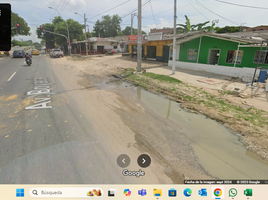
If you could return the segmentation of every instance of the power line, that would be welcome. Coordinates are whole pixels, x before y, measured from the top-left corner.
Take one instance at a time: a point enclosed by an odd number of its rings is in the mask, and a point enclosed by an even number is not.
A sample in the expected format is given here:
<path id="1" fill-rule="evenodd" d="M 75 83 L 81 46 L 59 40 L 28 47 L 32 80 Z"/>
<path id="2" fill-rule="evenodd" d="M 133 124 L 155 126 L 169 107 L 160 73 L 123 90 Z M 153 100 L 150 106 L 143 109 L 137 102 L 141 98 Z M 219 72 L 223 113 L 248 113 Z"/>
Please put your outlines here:
<path id="1" fill-rule="evenodd" d="M 150 5 L 152 13 L 152 15 L 156 25 L 157 25 L 157 24 L 154 14 L 151 2 L 150 0 Z"/>
<path id="2" fill-rule="evenodd" d="M 121 18 L 124 18 L 132 14 L 132 13 L 137 11 L 139 9 L 137 8 L 133 10 L 129 13 L 122 16 Z M 150 0 L 146 1 L 145 3 L 143 3 L 142 7 L 147 6 L 145 5 L 149 5 L 147 4 L 152 0 Z"/>
<path id="3" fill-rule="evenodd" d="M 228 19 L 214 12 L 206 7 L 197 0 L 195 0 L 198 4 L 207 10 L 216 15 L 226 20 L 227 21 L 228 21 L 236 25 L 240 25 L 239 24 Z"/>
<path id="4" fill-rule="evenodd" d="M 174 8 L 171 9 L 154 14 L 156 15 L 156 16 L 163 13 L 171 11 L 174 11 Z M 181 6 L 177 6 L 180 8 L 189 6 L 190 4 L 189 3 Z M 180 13 L 183 17 L 185 16 Z M 206 0 L 204 0 L 204 1 L 205 1 Z M 149 16 L 149 15 L 148 14 L 148 16 Z"/>
<path id="5" fill-rule="evenodd" d="M 68 0 L 66 0 L 62 5 L 60 9 L 59 10 L 60 13 L 61 11 L 66 4 Z"/>
<path id="6" fill-rule="evenodd" d="M 194 9 L 204 17 L 208 20 L 211 20 L 206 17 L 206 16 L 193 6 L 193 4 L 188 0 L 187 0 Z"/>
<path id="7" fill-rule="evenodd" d="M 62 0 L 60 0 L 60 1 L 56 9 L 58 9 L 60 4 L 61 4 Z M 54 17 L 55 13 L 56 15 L 56 11 L 55 9 L 54 13 L 50 18 Z"/>
<path id="8" fill-rule="evenodd" d="M 68 1 L 65 6 L 62 10 L 61 12 L 63 12 L 67 5 L 69 4 L 70 0 L 68 0 Z"/>
<path id="9" fill-rule="evenodd" d="M 108 10 L 104 11 L 104 12 L 94 16 L 88 19 L 91 19 L 103 14 L 118 7 L 130 1 L 131 0 L 127 0 L 129 1 L 126 1 Z"/>
<path id="10" fill-rule="evenodd" d="M 215 0 L 215 1 L 227 4 L 238 6 L 251 8 L 260 9 L 268 9 L 268 8 L 262 7 L 251 6 L 238 4 L 227 2 L 219 0 Z"/>
<path id="11" fill-rule="evenodd" d="M 154 15 L 158 15 L 169 11 L 173 11 L 175 9 L 169 9 L 171 10 L 162 11 L 164 12 L 157 13 Z"/>

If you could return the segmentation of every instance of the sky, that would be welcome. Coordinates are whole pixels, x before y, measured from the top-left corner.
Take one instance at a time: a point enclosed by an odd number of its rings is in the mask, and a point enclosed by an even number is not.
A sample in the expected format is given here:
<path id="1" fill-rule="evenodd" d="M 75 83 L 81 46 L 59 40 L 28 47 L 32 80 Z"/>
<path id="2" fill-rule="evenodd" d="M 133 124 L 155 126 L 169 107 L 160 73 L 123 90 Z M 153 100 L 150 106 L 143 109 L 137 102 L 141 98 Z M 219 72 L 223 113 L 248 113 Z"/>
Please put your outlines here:
<path id="1" fill-rule="evenodd" d="M 59 15 L 56 11 L 48 8 L 50 6 L 57 9 L 64 19 L 71 18 L 83 24 L 83 16 L 85 12 L 88 20 L 89 30 L 93 30 L 94 23 L 104 15 L 113 15 L 118 14 L 122 19 L 121 28 L 123 29 L 131 24 L 131 15 L 126 15 L 129 14 L 138 7 L 138 0 L 0 0 L 0 3 L 10 3 L 12 7 L 12 11 L 23 17 L 30 27 L 32 35 L 30 36 L 19 36 L 15 39 L 32 40 L 35 42 L 40 42 L 36 35 L 36 28 L 45 23 L 50 23 L 52 18 Z M 191 22 L 191 24 L 195 24 L 207 21 L 219 20 L 217 26 L 221 27 L 228 26 L 239 26 L 242 24 L 246 26 L 252 27 L 260 25 L 268 25 L 267 18 L 268 5 L 268 1 L 260 0 L 238 0 L 234 1 L 228 0 L 222 0 L 222 1 L 245 5 L 267 8 L 267 9 L 259 9 L 236 6 L 223 3 L 216 0 L 177 0 L 177 24 L 185 24 L 185 19 L 184 15 L 187 15 Z M 173 27 L 174 13 L 174 0 L 152 0 L 142 8 L 142 30 L 148 33 L 153 28 Z M 133 27 L 137 29 L 137 17 L 135 17 Z M 145 3 L 149 0 L 142 0 L 142 3 Z M 73 14 L 75 12 L 79 13 L 80 15 Z"/>

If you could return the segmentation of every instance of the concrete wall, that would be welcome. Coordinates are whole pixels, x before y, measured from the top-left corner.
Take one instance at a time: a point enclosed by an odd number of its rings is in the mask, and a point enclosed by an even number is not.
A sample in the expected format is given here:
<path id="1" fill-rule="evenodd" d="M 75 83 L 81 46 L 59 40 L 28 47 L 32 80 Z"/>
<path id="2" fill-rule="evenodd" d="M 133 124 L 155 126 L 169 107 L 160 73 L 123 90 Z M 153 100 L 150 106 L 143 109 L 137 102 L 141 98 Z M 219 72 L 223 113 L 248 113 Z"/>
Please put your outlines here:
<path id="1" fill-rule="evenodd" d="M 253 76 L 255 68 L 251 68 L 243 67 L 245 68 L 237 67 L 231 67 L 215 65 L 202 64 L 196 63 L 192 63 L 186 62 L 176 61 L 176 67 L 186 69 L 194 70 L 199 71 L 203 71 L 210 72 L 216 74 L 224 75 L 233 77 L 237 77 L 242 78 L 245 76 Z M 169 61 L 168 66 L 172 66 L 172 61 Z"/>
<path id="2" fill-rule="evenodd" d="M 93 45 L 93 49 L 97 49 L 97 46 L 103 46 L 105 47 L 103 48 L 108 50 L 113 49 L 113 45 L 112 47 L 111 42 L 97 42 L 97 43 Z"/>

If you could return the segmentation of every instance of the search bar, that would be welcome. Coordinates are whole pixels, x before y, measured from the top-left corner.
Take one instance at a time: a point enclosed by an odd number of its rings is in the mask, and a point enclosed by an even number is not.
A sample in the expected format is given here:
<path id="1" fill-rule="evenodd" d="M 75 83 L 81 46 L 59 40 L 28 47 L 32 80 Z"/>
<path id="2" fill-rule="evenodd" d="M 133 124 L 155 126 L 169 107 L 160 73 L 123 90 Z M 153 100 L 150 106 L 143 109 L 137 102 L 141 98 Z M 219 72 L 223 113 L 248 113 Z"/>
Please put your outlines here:
<path id="1" fill-rule="evenodd" d="M 51 187 L 43 188 L 44 187 L 40 188 L 36 187 L 37 188 L 31 188 L 29 192 L 29 195 L 34 198 L 84 198 L 88 197 L 99 198 L 103 196 L 103 190 L 100 188 L 84 187 L 80 187 L 66 188 L 68 187 L 62 188 Z"/>

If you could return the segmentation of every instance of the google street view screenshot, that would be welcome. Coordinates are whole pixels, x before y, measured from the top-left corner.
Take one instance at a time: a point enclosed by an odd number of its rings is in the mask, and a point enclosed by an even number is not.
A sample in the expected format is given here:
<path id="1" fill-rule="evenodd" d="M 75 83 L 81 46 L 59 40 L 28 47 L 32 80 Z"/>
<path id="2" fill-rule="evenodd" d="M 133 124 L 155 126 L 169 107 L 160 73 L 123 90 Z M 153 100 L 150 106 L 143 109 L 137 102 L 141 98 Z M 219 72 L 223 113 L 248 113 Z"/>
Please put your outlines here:
<path id="1" fill-rule="evenodd" d="M 267 200 L 268 178 L 268 25 L 267 16 L 268 2 L 261 0 L 126 0 L 0 0 L 0 200 L 28 199 L 67 199 L 72 200 L 92 198 L 109 199 L 144 199 L 148 200 L 191 199 Z"/>

